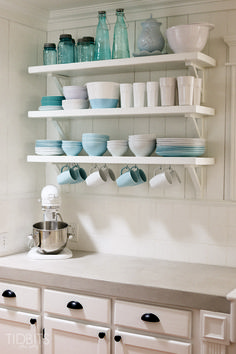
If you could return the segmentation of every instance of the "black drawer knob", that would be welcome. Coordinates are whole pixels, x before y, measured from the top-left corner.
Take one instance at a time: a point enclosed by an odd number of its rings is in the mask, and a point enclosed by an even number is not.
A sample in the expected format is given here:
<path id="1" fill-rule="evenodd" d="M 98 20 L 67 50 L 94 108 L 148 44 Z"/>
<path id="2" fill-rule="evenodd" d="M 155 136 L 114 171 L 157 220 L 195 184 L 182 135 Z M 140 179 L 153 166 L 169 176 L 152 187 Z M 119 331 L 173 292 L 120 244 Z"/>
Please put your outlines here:
<path id="1" fill-rule="evenodd" d="M 8 289 L 6 290 L 2 293 L 2 296 L 8 298 L 12 298 L 16 297 L 16 293 L 15 295 L 14 291 L 12 291 Z"/>
<path id="2" fill-rule="evenodd" d="M 71 301 L 67 304 L 67 308 L 72 309 L 83 309 L 83 307 L 79 302 L 75 301 Z"/>
<path id="3" fill-rule="evenodd" d="M 105 337 L 105 333 L 103 332 L 99 332 L 98 336 L 101 340 L 102 339 Z"/>
<path id="4" fill-rule="evenodd" d="M 115 337 L 114 335 L 114 339 L 116 342 L 120 342 L 121 340 L 121 336 L 120 335 L 116 335 Z"/>
<path id="5" fill-rule="evenodd" d="M 30 322 L 33 326 L 37 321 L 35 318 L 31 318 L 30 321 Z"/>
<path id="6" fill-rule="evenodd" d="M 146 313 L 142 315 L 141 319 L 146 322 L 160 322 L 160 320 L 155 314 L 151 313 Z"/>

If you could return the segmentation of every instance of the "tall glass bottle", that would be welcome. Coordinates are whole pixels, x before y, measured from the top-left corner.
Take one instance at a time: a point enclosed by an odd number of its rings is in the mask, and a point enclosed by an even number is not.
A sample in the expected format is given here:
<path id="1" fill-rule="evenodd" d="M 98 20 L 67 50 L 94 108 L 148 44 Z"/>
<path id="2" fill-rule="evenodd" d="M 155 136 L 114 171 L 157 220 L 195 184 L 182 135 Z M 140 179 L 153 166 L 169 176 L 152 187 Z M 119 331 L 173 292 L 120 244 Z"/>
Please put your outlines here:
<path id="1" fill-rule="evenodd" d="M 111 54 L 109 36 L 109 32 L 108 27 L 106 21 L 106 11 L 98 11 L 98 18 L 99 18 L 97 27 L 96 31 L 96 35 L 94 53 L 94 60 L 102 60 L 111 59 Z"/>
<path id="2" fill-rule="evenodd" d="M 116 9 L 116 14 L 117 18 L 114 30 L 113 45 L 112 54 L 112 58 L 114 59 L 125 58 L 129 58 L 130 56 L 129 46 L 127 28 L 125 21 L 124 9 Z"/>

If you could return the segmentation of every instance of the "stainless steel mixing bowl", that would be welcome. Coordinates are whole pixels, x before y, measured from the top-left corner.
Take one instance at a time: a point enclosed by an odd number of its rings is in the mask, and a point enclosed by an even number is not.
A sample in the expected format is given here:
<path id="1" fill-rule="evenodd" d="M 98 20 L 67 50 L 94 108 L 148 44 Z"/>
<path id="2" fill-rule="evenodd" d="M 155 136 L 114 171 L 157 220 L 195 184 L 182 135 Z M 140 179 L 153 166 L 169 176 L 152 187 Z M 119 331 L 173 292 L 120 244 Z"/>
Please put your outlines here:
<path id="1" fill-rule="evenodd" d="M 38 222 L 33 225 L 33 234 L 32 236 L 36 247 L 38 247 L 39 252 L 47 254 L 56 254 L 62 251 L 66 246 L 69 237 L 68 230 L 68 224 L 64 222 L 60 221 L 46 221 L 44 222 Z"/>

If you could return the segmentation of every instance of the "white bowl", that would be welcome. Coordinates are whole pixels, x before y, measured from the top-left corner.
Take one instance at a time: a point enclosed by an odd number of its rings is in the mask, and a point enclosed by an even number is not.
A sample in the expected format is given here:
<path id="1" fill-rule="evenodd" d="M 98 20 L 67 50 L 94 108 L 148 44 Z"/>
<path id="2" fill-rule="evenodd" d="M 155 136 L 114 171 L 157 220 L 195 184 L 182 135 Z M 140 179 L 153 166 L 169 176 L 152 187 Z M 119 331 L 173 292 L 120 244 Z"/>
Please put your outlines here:
<path id="1" fill-rule="evenodd" d="M 64 110 L 84 109 L 87 109 L 89 106 L 89 101 L 85 99 L 70 99 L 66 100 L 63 100 L 62 102 L 62 106 Z"/>
<path id="2" fill-rule="evenodd" d="M 93 99 L 119 99 L 120 88 L 120 84 L 115 82 L 90 82 L 86 84 L 88 92 L 88 96 L 90 100 Z"/>
<path id="3" fill-rule="evenodd" d="M 75 85 L 71 86 L 63 86 L 63 95 L 65 96 L 66 100 L 75 99 L 88 99 L 88 95 L 86 86 L 78 86 Z"/>
<path id="4" fill-rule="evenodd" d="M 134 154 L 136 156 L 150 156 L 154 151 L 156 147 L 156 142 L 155 140 L 145 141 L 139 141 L 133 140 L 135 141 L 130 140 L 128 144 L 130 149 Z"/>
<path id="5" fill-rule="evenodd" d="M 167 29 L 166 33 L 168 42 L 170 47 L 175 53 L 188 52 L 192 52 L 201 51 L 205 46 L 207 42 L 209 35 L 209 31 L 213 29 L 214 25 L 206 23 L 197 23 L 193 24 L 186 24 L 174 26 Z"/>

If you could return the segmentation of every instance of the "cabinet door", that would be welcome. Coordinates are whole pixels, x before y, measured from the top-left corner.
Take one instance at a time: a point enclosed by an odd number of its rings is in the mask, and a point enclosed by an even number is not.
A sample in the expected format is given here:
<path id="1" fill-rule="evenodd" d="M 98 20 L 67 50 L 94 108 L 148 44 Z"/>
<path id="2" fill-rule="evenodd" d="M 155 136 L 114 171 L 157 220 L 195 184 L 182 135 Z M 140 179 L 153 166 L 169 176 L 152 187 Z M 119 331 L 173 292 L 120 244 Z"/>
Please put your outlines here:
<path id="1" fill-rule="evenodd" d="M 163 339 L 150 336 L 140 335 L 126 332 L 116 331 L 115 334 L 115 354 L 151 354 L 155 353 L 164 354 L 191 354 L 191 344 L 187 343 L 181 342 L 174 340 Z"/>
<path id="2" fill-rule="evenodd" d="M 4 309 L 0 308 L 0 341 L 1 353 L 8 354 L 41 354 L 41 338 L 40 334 L 41 328 L 41 319 L 39 315 L 31 314 L 23 312 Z"/>
<path id="3" fill-rule="evenodd" d="M 107 328 L 79 323 L 74 321 L 70 321 L 59 319 L 46 317 L 44 323 L 44 327 L 45 329 L 43 345 L 44 349 L 44 354 L 64 353 L 69 354 L 110 354 L 110 330 Z"/>

